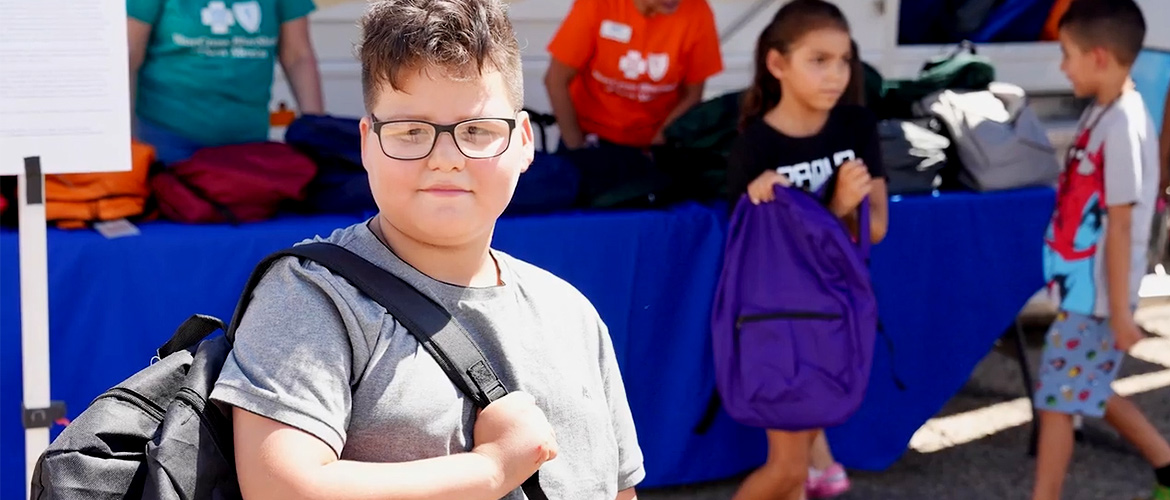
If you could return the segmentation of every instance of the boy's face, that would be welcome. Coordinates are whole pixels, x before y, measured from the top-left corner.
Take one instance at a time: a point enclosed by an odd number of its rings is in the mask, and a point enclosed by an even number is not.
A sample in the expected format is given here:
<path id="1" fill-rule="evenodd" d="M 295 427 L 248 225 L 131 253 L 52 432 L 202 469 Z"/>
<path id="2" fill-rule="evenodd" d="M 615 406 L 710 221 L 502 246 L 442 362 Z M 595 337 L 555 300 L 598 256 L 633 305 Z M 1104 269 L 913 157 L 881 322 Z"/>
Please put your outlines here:
<path id="1" fill-rule="evenodd" d="M 460 144 L 474 156 L 492 155 L 497 151 L 475 150 L 498 139 L 484 139 L 497 130 L 489 126 L 464 126 L 451 133 L 438 133 L 428 156 L 412 160 L 393 159 L 386 152 L 401 157 L 413 157 L 419 154 L 402 154 L 431 141 L 429 128 L 416 125 L 400 126 L 382 125 L 381 139 L 374 132 L 370 116 L 361 119 L 362 157 L 382 220 L 407 237 L 425 244 L 439 246 L 457 246 L 476 242 L 477 238 L 490 237 L 495 222 L 509 203 L 520 175 L 534 159 L 533 133 L 527 114 L 513 109 L 503 75 L 497 71 L 485 71 L 480 77 L 461 81 L 451 80 L 442 68 L 429 68 L 402 78 L 400 91 L 384 85 L 371 113 L 378 121 L 415 120 L 445 125 L 478 118 L 516 119 L 516 125 L 509 135 L 505 127 L 499 135 L 500 155 L 489 158 L 475 159 L 466 157 L 456 144 L 454 135 L 460 135 Z"/>
<path id="2" fill-rule="evenodd" d="M 1085 50 L 1067 30 L 1061 30 L 1058 35 L 1062 53 L 1061 70 L 1071 82 L 1075 96 L 1082 98 L 1096 95 L 1100 86 L 1100 77 L 1103 70 L 1103 49 Z"/>

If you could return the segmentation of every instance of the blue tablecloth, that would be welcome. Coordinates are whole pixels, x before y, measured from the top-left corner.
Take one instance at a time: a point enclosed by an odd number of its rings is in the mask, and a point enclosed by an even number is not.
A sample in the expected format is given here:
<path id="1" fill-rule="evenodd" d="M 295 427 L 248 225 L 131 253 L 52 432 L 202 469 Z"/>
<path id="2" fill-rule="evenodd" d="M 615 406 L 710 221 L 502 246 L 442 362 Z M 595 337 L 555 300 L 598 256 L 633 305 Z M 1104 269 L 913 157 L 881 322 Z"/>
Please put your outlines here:
<path id="1" fill-rule="evenodd" d="M 567 214 L 501 220 L 494 245 L 564 277 L 592 300 L 611 330 L 649 472 L 643 487 L 687 483 L 731 476 L 762 463 L 765 451 L 761 431 L 737 425 L 721 413 L 707 435 L 692 434 L 714 386 L 707 317 L 720 264 L 724 234 L 723 209 L 688 204 L 665 211 Z M 854 420 L 829 434 L 840 461 L 855 468 L 884 469 L 900 457 L 914 431 L 954 394 L 1029 296 L 1041 286 L 1039 243 L 1052 203 L 1051 190 L 1024 190 L 984 195 L 960 194 L 895 200 L 891 205 L 892 226 L 888 239 L 874 250 L 874 276 L 884 322 L 897 347 L 893 355 L 879 344 L 868 398 Z M 65 400 L 74 416 L 97 394 L 147 365 L 151 355 L 181 321 L 196 311 L 228 318 L 249 270 L 263 255 L 296 242 L 359 221 L 353 217 L 286 218 L 242 227 L 179 225 L 161 222 L 142 225 L 142 236 L 108 240 L 93 232 L 49 231 L 50 314 L 53 398 Z M 20 425 L 19 271 L 17 233 L 0 231 L 0 448 L 0 498 L 20 498 L 23 486 L 23 431 Z M 889 375 L 892 365 L 909 388 L 899 393 Z"/>

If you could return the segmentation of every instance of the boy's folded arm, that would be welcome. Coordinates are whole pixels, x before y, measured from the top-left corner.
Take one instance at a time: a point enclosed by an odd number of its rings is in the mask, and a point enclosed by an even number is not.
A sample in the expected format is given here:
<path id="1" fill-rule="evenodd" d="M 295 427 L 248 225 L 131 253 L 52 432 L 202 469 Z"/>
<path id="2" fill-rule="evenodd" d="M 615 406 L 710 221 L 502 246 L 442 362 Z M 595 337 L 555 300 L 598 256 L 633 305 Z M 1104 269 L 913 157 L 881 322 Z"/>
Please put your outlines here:
<path id="1" fill-rule="evenodd" d="M 497 499 L 505 495 L 500 467 L 489 457 L 473 452 L 402 463 L 370 463 L 340 460 L 329 445 L 310 434 L 277 421 L 237 408 L 233 410 L 235 450 L 240 489 L 246 500 L 305 500 L 316 499 L 349 500 L 446 499 Z"/>
<path id="2" fill-rule="evenodd" d="M 507 493 L 497 491 L 504 480 L 498 478 L 499 465 L 482 455 L 469 453 L 430 460 L 397 464 L 361 463 L 337 459 L 345 444 L 355 373 L 363 373 L 370 356 L 368 335 L 376 334 L 370 319 L 348 305 L 341 281 L 319 265 L 285 259 L 273 264 L 255 291 L 237 331 L 235 344 L 211 398 L 217 402 L 232 407 L 237 473 L 243 497 L 249 500 L 354 499 L 498 498 Z"/>

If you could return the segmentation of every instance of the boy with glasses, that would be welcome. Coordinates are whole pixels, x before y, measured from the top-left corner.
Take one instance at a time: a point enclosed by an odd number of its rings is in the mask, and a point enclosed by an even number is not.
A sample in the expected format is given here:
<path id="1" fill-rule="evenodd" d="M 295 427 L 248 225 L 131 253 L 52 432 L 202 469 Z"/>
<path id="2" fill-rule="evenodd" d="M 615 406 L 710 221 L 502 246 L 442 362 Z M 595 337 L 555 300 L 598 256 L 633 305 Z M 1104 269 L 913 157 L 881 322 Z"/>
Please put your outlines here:
<path id="1" fill-rule="evenodd" d="M 501 0 L 384 0 L 372 3 L 362 23 L 361 59 L 367 117 L 361 121 L 363 160 L 380 213 L 366 222 L 336 231 L 327 238 L 399 276 L 451 311 L 476 341 L 510 393 L 480 412 L 455 388 L 435 361 L 385 309 L 318 265 L 290 259 L 275 264 L 258 287 L 236 333 L 236 343 L 211 398 L 232 407 L 237 468 L 242 494 L 249 499 L 524 498 L 519 486 L 539 469 L 541 486 L 549 498 L 632 498 L 645 470 L 608 331 L 587 299 L 569 284 L 536 267 L 490 248 L 494 226 L 534 155 L 532 125 L 522 109 L 523 95 L 519 48 Z"/>

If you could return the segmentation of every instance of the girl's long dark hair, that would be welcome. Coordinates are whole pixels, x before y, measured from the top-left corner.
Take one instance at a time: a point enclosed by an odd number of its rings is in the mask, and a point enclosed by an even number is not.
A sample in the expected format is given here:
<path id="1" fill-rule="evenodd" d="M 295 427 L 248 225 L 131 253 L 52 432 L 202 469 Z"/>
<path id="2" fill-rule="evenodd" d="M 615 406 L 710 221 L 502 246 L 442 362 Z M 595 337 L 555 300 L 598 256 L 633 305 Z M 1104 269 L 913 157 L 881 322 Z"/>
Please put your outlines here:
<path id="1" fill-rule="evenodd" d="M 866 91 L 864 78 L 865 74 L 860 55 L 859 48 L 855 40 L 851 40 L 852 56 L 850 63 L 850 78 L 848 84 L 844 93 L 840 99 L 838 104 L 847 104 L 861 106 L 866 106 Z"/>
<path id="2" fill-rule="evenodd" d="M 810 31 L 825 28 L 835 28 L 849 33 L 848 20 L 837 6 L 825 0 L 792 0 L 779 9 L 772 21 L 760 35 L 756 46 L 754 78 L 743 99 L 740 124 L 742 128 L 780 103 L 781 95 L 781 84 L 767 69 L 767 56 L 770 51 L 775 50 L 786 56 L 798 40 Z M 841 103 L 861 104 L 864 95 L 863 73 L 856 45 L 854 41 L 850 80 L 846 93 L 841 99 Z"/>

